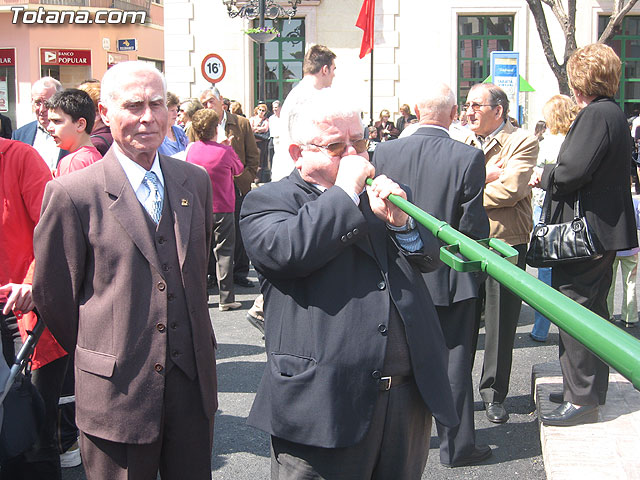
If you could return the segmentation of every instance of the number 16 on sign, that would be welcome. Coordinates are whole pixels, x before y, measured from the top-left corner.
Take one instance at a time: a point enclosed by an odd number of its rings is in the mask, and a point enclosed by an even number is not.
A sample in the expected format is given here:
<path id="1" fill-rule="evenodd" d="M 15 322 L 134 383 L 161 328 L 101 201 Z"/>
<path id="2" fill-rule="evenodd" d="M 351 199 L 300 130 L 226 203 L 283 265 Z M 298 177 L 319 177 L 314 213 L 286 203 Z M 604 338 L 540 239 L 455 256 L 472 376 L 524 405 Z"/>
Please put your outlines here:
<path id="1" fill-rule="evenodd" d="M 214 84 L 220 82 L 224 77 L 226 73 L 226 66 L 224 60 L 218 54 L 209 54 L 204 57 L 201 66 L 201 73 L 206 80 Z"/>

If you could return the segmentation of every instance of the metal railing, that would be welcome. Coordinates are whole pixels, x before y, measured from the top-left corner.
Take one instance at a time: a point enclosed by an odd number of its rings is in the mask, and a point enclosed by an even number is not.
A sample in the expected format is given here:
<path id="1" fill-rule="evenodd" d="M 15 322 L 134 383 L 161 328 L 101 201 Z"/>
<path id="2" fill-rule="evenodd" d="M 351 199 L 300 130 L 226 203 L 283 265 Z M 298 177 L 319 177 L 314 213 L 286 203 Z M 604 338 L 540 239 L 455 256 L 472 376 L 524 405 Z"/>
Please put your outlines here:
<path id="1" fill-rule="evenodd" d="M 457 271 L 483 271 L 506 287 L 532 307 L 544 315 L 630 381 L 636 389 L 640 389 L 640 341 L 591 311 L 514 265 L 519 252 L 498 239 L 490 239 L 477 242 L 456 230 L 445 222 L 439 220 L 402 198 L 391 194 L 389 200 L 424 226 L 437 238 L 446 244 L 440 251 L 442 261 Z M 458 254 L 468 260 L 459 259 Z M 371 178 L 366 182 L 371 185 Z"/>

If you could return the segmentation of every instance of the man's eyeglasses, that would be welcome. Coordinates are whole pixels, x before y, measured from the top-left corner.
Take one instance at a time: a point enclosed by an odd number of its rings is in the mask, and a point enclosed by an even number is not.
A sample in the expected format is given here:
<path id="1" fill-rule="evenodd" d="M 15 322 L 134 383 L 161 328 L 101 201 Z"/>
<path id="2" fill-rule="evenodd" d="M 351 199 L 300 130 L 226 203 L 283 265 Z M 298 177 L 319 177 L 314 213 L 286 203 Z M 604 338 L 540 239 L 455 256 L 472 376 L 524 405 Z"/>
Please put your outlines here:
<path id="1" fill-rule="evenodd" d="M 334 143 L 324 146 L 320 145 L 310 144 L 311 145 L 324 150 L 332 157 L 339 157 L 343 156 L 346 150 L 350 145 L 354 147 L 356 153 L 362 153 L 367 151 L 369 144 L 369 140 L 364 138 L 350 142 L 352 143 L 342 142 L 338 142 Z"/>
<path id="2" fill-rule="evenodd" d="M 488 104 L 480 104 L 473 102 L 475 103 L 467 103 L 462 105 L 462 111 L 467 111 L 470 107 L 475 112 L 477 112 L 481 107 L 488 106 L 492 108 L 494 108 L 498 105 Z"/>

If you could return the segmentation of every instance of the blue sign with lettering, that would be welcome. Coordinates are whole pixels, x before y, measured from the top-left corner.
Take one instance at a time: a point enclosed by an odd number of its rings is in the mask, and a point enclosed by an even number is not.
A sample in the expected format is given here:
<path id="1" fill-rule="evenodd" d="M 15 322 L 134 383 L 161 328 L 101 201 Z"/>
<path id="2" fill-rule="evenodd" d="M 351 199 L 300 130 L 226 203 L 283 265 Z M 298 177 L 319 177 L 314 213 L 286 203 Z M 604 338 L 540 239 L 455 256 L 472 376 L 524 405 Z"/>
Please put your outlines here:
<path id="1" fill-rule="evenodd" d="M 519 53 L 512 51 L 495 51 L 491 53 L 491 72 L 492 82 L 504 90 L 510 102 L 510 111 L 511 115 L 517 118 L 520 124 L 522 123 L 522 112 L 520 111 L 519 98 L 520 93 L 519 84 L 519 79 L 520 75 L 519 68 Z"/>
<path id="2" fill-rule="evenodd" d="M 117 48 L 118 51 L 136 51 L 137 49 L 137 40 L 135 39 L 124 39 L 122 40 L 117 40 L 118 43 Z"/>

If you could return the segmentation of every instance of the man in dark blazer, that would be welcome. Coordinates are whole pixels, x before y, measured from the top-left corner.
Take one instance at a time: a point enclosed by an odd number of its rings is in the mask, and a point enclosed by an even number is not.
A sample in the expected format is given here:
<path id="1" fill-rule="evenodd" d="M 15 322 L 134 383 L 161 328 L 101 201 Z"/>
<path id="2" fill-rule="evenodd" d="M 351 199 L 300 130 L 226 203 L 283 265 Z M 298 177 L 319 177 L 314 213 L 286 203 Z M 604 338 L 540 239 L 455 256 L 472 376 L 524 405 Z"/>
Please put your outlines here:
<path id="1" fill-rule="evenodd" d="M 413 193 L 413 202 L 425 211 L 474 239 L 487 238 L 489 233 L 489 222 L 483 206 L 483 195 L 485 175 L 483 152 L 449 138 L 448 129 L 456 115 L 457 107 L 452 90 L 445 84 L 431 87 L 415 107 L 421 127 L 409 137 L 382 143 L 377 147 L 374 163 L 377 172 L 409 186 Z M 492 455 L 489 445 L 476 446 L 475 438 L 472 375 L 472 344 L 476 304 L 479 287 L 479 274 L 458 272 L 445 265 L 433 272 L 425 273 L 423 277 L 433 299 L 449 351 L 448 373 L 460 424 L 457 428 L 450 428 L 437 421 L 437 428 L 440 439 L 440 460 L 443 465 L 454 467 L 478 463 Z"/>
<path id="2" fill-rule="evenodd" d="M 46 103 L 55 93 L 63 90 L 62 84 L 57 80 L 51 77 L 42 77 L 32 85 L 31 94 L 31 99 L 32 111 L 37 116 L 35 120 L 13 131 L 11 138 L 33 146 L 38 152 L 48 166 L 53 172 L 57 167 L 60 159 L 69 154 L 69 152 L 58 148 L 53 138 L 47 131 L 49 122 L 48 115 L 48 107 Z"/>
<path id="3" fill-rule="evenodd" d="M 11 139 L 12 133 L 12 126 L 11 119 L 7 116 L 0 113 L 0 137 L 8 139 Z"/>
<path id="4" fill-rule="evenodd" d="M 200 98 L 203 105 L 216 111 L 220 120 L 220 127 L 218 131 L 218 140 L 228 139 L 228 143 L 232 146 L 244 166 L 243 172 L 234 179 L 236 199 L 235 204 L 235 213 L 236 230 L 239 230 L 239 222 L 240 212 L 245 195 L 251 190 L 251 185 L 256 176 L 259 164 L 260 154 L 249 120 L 231 113 L 223 109 L 222 98 L 218 90 L 215 88 L 206 90 L 202 93 Z M 253 283 L 247 277 L 249 270 L 249 261 L 241 237 L 237 234 L 235 243 L 234 258 L 234 283 L 244 287 L 252 287 Z"/>
<path id="5" fill-rule="evenodd" d="M 432 414 L 451 428 L 458 424 L 446 371 L 446 349 L 433 304 L 419 273 L 438 266 L 436 238 L 422 238 L 409 217 L 385 199 L 391 193 L 406 197 L 405 191 L 383 175 L 375 179 L 373 186 L 364 192 L 365 179 L 376 174 L 368 159 L 358 110 L 349 110 L 349 101 L 327 88 L 297 99 L 291 110 L 290 152 L 297 168 L 286 178 L 257 188 L 248 194 L 241 213 L 241 230 L 249 256 L 261 277 L 261 289 L 265 299 L 267 365 L 247 422 L 271 434 L 272 446 L 272 478 L 385 478 L 420 479 L 427 459 Z"/>
<path id="6" fill-rule="evenodd" d="M 209 479 L 214 415 L 217 405 L 215 357 L 215 341 L 207 306 L 206 275 L 212 227 L 212 189 L 207 173 L 197 166 L 156 154 L 167 128 L 166 87 L 161 73 L 144 62 L 123 62 L 110 69 L 103 78 L 100 112 L 113 134 L 114 144 L 103 160 L 73 174 L 59 178 L 47 184 L 41 217 L 34 236 L 36 267 L 33 288 L 34 302 L 54 336 L 68 352 L 75 352 L 76 414 L 83 462 L 89 479 L 155 479 L 158 469 L 163 478 L 186 478 Z"/>

